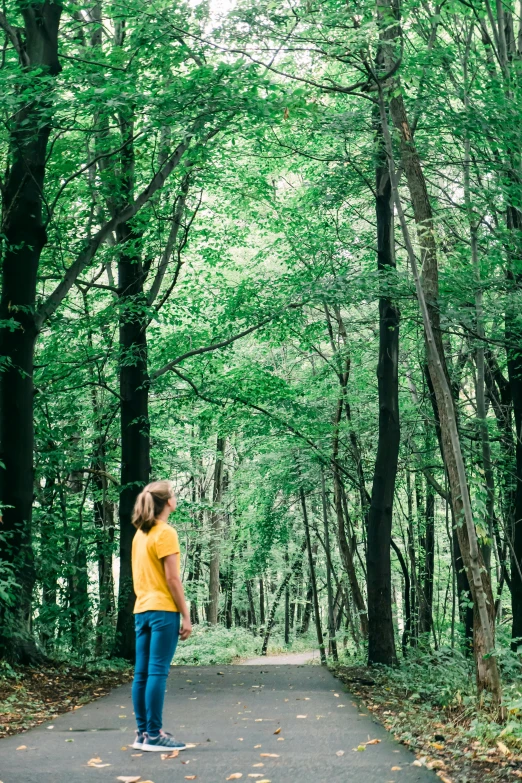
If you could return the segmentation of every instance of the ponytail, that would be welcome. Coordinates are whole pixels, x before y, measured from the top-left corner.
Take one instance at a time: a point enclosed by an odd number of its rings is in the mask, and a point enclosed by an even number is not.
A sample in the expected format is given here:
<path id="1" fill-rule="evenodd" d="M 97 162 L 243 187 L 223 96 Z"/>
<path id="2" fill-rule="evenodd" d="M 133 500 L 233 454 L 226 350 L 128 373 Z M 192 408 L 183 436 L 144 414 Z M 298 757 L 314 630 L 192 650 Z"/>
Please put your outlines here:
<path id="1" fill-rule="evenodd" d="M 170 481 L 157 481 L 147 485 L 138 496 L 135 502 L 132 518 L 132 524 L 139 530 L 148 533 L 155 524 L 155 520 L 163 510 L 168 501 L 174 494 L 172 485 Z"/>

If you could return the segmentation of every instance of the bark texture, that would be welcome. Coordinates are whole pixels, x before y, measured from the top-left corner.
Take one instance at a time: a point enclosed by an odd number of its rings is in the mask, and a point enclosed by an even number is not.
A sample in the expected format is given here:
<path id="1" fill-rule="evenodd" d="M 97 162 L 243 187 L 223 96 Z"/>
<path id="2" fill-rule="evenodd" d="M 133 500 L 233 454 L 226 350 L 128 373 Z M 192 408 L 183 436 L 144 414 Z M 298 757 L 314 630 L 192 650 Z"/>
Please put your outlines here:
<path id="1" fill-rule="evenodd" d="M 400 440 L 400 427 L 398 401 L 398 381 L 399 311 L 388 294 L 379 297 L 379 355 L 377 372 L 378 382 L 379 416 L 378 442 L 367 528 L 367 551 L 368 617 L 369 630 L 368 643 L 368 660 L 370 664 L 377 663 L 391 665 L 396 661 L 395 639 L 392 612 L 390 545 L 391 539 L 393 506 Z M 383 277 L 381 283 L 385 288 L 390 282 L 385 275 L 395 270 L 393 226 L 393 217 L 391 203 L 391 188 L 387 161 L 379 119 L 377 117 L 376 201 L 378 269 Z"/>
<path id="2" fill-rule="evenodd" d="M 5 238 L 5 249 L 2 261 L 2 290 L 0 302 L 0 320 L 4 324 L 0 330 L 0 354 L 3 364 L 0 376 L 0 459 L 4 466 L 0 471 L 0 498 L 3 520 L 2 562 L 20 586 L 16 605 L 0 607 L 0 654 L 28 663 L 37 654 L 29 633 L 32 594 L 35 578 L 32 544 L 33 458 L 34 443 L 33 400 L 34 395 L 33 366 L 34 349 L 38 331 L 35 308 L 37 277 L 41 254 L 47 242 L 43 209 L 47 149 L 53 112 L 51 76 L 56 76 L 60 70 L 58 55 L 58 33 L 62 7 L 60 3 L 46 2 L 22 3 L 24 29 L 15 31 L 15 45 L 24 74 L 24 95 L 31 93 L 30 99 L 22 103 L 9 122 L 9 167 L 2 195 L 2 233 Z"/>

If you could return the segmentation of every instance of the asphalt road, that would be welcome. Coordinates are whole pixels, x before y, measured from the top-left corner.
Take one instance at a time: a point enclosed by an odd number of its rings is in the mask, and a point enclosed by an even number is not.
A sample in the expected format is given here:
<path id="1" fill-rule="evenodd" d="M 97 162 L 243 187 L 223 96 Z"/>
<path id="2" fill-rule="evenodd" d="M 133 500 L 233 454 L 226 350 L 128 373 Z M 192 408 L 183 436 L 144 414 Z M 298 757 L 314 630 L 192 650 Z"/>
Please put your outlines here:
<path id="1" fill-rule="evenodd" d="M 196 745 L 173 759 L 162 760 L 160 753 L 141 753 L 130 748 L 134 735 L 130 684 L 120 687 L 107 696 L 71 712 L 26 733 L 0 740 L 0 783 L 72 783 L 116 781 L 119 776 L 140 776 L 140 783 L 184 783 L 185 779 L 205 783 L 222 783 L 232 775 L 241 775 L 241 783 L 349 783 L 441 783 L 432 771 L 412 765 L 415 757 L 397 742 L 363 709 L 359 708 L 337 680 L 321 666 L 253 665 L 216 667 L 173 667 L 168 682 L 164 716 L 166 729 L 182 740 Z M 381 741 L 362 750 L 356 748 L 374 738 Z M 91 759 L 99 759 L 93 763 L 106 766 L 88 766 Z"/>

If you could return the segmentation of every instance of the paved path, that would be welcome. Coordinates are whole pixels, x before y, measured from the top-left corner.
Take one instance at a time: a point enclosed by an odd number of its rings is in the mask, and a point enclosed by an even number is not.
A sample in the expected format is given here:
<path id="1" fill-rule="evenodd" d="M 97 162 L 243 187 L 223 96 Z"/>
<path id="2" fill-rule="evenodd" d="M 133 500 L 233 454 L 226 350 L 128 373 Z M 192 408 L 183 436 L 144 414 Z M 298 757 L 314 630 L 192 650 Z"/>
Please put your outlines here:
<path id="1" fill-rule="evenodd" d="M 178 737 L 197 746 L 170 760 L 162 760 L 159 753 L 136 754 L 130 747 L 133 737 L 133 722 L 130 685 L 120 687 L 107 696 L 23 734 L 0 740 L 0 780 L 4 783 L 107 783 L 121 776 L 141 776 L 141 783 L 184 783 L 185 779 L 194 779 L 199 783 L 223 783 L 233 773 L 242 773 L 241 783 L 350 783 L 441 783 L 434 773 L 412 765 L 414 757 L 400 745 L 362 709 L 358 709 L 338 681 L 321 666 L 264 666 L 174 667 L 169 678 L 164 725 Z M 370 739 L 381 739 L 380 744 L 368 745 L 362 753 L 353 749 Z M 108 766 L 98 768 L 86 765 L 93 758 Z"/>
<path id="2" fill-rule="evenodd" d="M 314 662 L 320 663 L 320 656 L 318 650 L 313 650 L 300 653 L 291 653 L 276 655 L 261 656 L 248 659 L 240 662 L 240 665 L 262 666 L 271 665 L 302 665 Z"/>

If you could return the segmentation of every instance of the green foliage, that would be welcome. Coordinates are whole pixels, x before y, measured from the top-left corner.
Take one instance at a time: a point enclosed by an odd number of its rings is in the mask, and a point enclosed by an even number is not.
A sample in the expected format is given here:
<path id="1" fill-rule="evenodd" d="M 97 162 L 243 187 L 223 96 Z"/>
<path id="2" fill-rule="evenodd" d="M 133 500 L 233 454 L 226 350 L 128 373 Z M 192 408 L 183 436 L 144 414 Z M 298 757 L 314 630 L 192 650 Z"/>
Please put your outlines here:
<path id="1" fill-rule="evenodd" d="M 196 626 L 192 635 L 187 642 L 180 642 L 173 662 L 175 666 L 186 665 L 209 665 L 234 663 L 239 659 L 255 656 L 259 650 L 259 641 L 248 630 L 240 628 L 226 629 L 220 626 L 203 626 Z"/>

